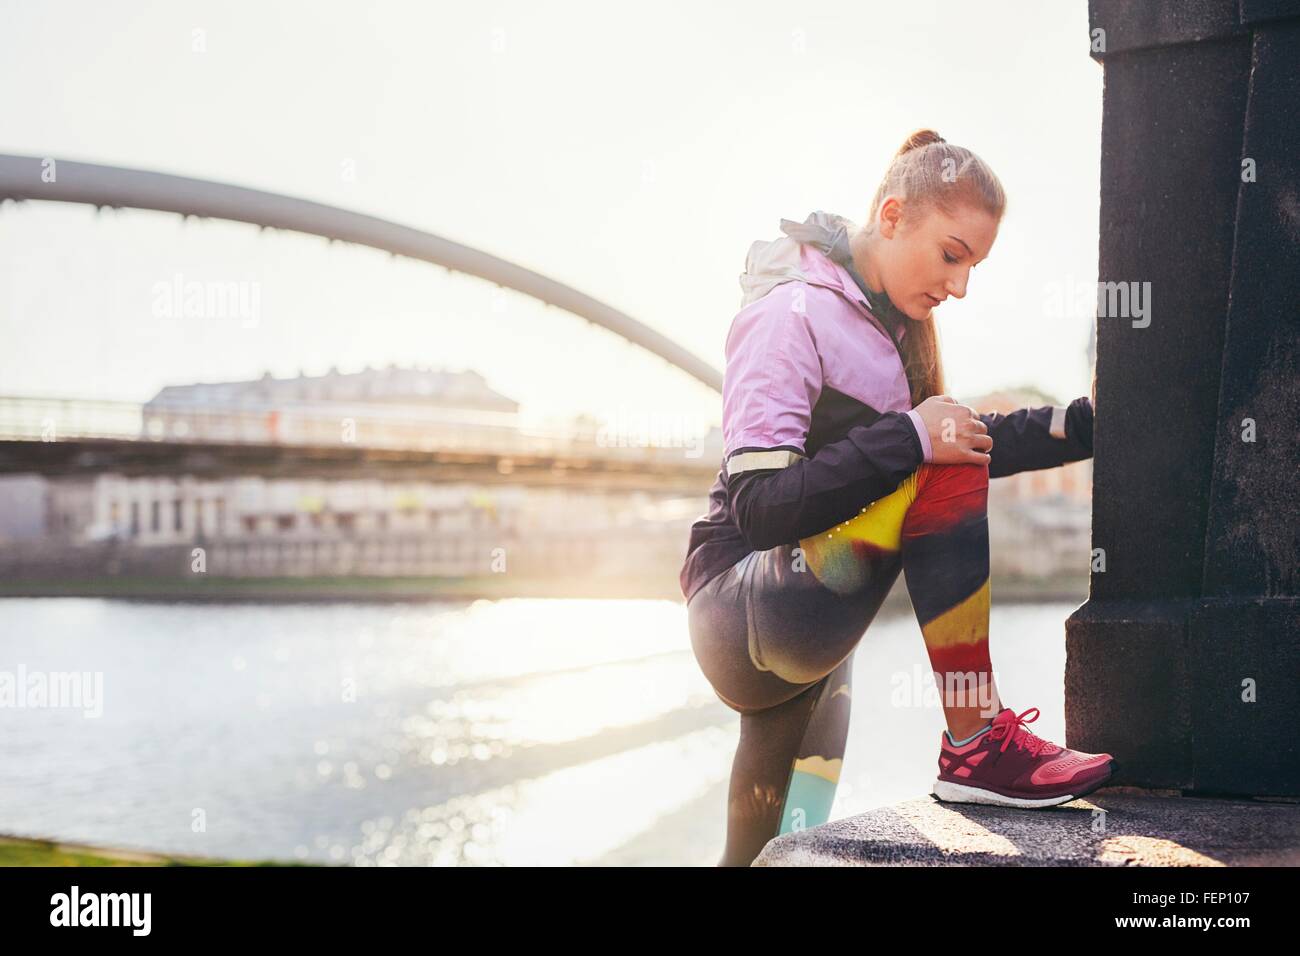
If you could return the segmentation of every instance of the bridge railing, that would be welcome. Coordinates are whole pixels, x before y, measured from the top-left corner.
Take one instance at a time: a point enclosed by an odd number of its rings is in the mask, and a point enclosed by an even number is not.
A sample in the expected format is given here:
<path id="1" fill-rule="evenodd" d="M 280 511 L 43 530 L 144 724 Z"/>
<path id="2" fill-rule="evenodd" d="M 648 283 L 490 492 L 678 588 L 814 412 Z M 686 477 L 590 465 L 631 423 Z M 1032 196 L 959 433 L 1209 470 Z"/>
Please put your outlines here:
<path id="1" fill-rule="evenodd" d="M 0 396 L 0 438 L 7 440 L 37 440 L 52 441 L 70 438 L 138 438 L 142 433 L 142 404 L 129 402 L 38 397 Z"/>
<path id="2" fill-rule="evenodd" d="M 346 407 L 331 403 L 309 402 L 261 407 L 218 407 L 185 403 L 147 402 L 0 395 L 0 440 L 56 441 L 100 439 L 181 443 L 234 443 L 317 446 L 342 445 L 400 450 L 615 458 L 714 468 L 722 452 L 716 429 L 708 435 L 643 436 L 611 434 L 593 425 L 562 428 L 521 427 L 512 413 L 449 410 L 396 404 L 378 411 L 369 406 Z"/>

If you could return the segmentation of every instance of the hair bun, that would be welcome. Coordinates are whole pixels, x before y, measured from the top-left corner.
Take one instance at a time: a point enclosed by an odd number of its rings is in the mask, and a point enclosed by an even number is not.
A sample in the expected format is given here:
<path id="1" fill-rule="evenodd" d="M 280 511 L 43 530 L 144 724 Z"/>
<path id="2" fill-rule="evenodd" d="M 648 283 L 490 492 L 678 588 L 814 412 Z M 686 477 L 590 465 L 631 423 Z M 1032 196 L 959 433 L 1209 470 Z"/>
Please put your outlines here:
<path id="1" fill-rule="evenodd" d="M 936 143 L 943 143 L 947 141 L 936 131 L 929 128 L 921 128 L 912 132 L 899 149 L 896 155 L 902 155 L 912 150 Z"/>

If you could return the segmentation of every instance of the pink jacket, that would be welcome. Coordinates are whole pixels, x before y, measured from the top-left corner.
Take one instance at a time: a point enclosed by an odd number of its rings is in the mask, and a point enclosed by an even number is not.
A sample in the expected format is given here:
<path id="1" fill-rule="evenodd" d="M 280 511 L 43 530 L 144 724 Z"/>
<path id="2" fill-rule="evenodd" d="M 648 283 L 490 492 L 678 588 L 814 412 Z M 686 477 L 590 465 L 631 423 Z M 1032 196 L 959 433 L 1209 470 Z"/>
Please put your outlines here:
<path id="1" fill-rule="evenodd" d="M 872 313 L 866 297 L 848 270 L 812 245 L 789 237 L 752 243 L 740 281 L 743 292 L 740 310 L 727 334 L 723 413 L 724 455 L 747 446 L 771 447 L 791 445 L 806 453 L 804 441 L 823 388 L 833 389 L 879 412 L 911 412 L 910 393 L 903 365 L 890 329 Z M 932 457 L 929 435 L 918 415 L 910 413 L 927 462 Z M 907 330 L 901 323 L 892 330 L 900 343 Z"/>

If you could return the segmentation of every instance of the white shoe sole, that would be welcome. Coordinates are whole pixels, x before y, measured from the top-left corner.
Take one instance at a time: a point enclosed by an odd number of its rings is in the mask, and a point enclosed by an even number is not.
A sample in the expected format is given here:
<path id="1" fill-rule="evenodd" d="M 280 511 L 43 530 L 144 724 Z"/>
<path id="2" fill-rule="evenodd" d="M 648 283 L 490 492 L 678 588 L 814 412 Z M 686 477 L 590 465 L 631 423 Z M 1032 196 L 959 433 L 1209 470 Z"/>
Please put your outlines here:
<path id="1" fill-rule="evenodd" d="M 1045 798 L 1020 798 L 1007 796 L 991 791 L 942 780 L 936 780 L 931 791 L 936 797 L 945 802 L 982 804 L 1022 808 L 1039 808 L 1060 805 L 1078 798 L 1074 795 L 1067 795 Z"/>

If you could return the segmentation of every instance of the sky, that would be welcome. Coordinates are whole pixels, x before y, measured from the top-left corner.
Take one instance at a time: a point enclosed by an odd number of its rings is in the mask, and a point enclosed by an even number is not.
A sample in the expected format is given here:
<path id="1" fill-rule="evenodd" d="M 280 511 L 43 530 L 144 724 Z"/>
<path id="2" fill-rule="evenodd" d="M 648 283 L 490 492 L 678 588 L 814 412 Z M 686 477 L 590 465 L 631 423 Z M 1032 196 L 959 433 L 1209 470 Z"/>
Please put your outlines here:
<path id="1" fill-rule="evenodd" d="M 780 237 L 779 222 L 823 209 L 862 221 L 890 158 L 911 130 L 927 125 L 986 159 L 1010 198 L 991 256 L 973 273 L 966 297 L 936 309 L 950 390 L 960 401 L 999 387 L 1031 385 L 1064 401 L 1088 391 L 1087 347 L 1097 266 L 1102 67 L 1089 57 L 1086 2 L 736 2 L 631 4 L 615 2 L 67 2 L 0 2 L 0 152 L 102 163 L 211 179 L 315 200 L 411 225 L 492 253 L 572 285 L 650 325 L 721 369 L 725 336 L 740 304 L 739 274 L 752 241 Z M 8 203 L 0 211 L 0 394 L 146 400 L 165 385 L 404 365 L 476 370 L 534 419 L 583 414 L 690 431 L 720 424 L 721 396 L 658 358 L 577 317 L 475 279 L 373 250 L 246 225 L 56 203 Z M 186 313 L 167 290 L 192 282 L 237 285 L 256 306 L 255 316 Z"/>

